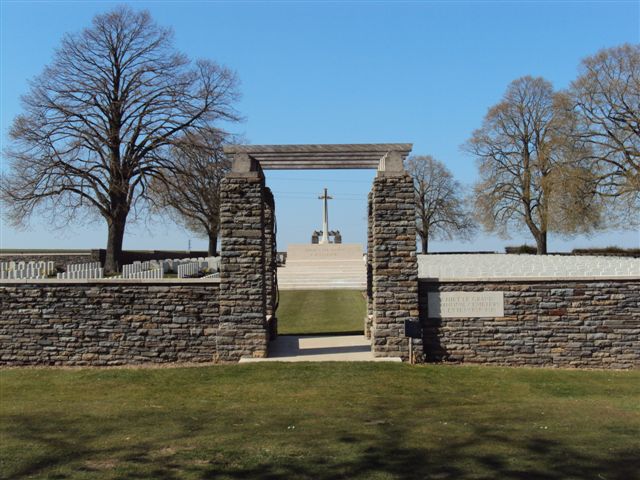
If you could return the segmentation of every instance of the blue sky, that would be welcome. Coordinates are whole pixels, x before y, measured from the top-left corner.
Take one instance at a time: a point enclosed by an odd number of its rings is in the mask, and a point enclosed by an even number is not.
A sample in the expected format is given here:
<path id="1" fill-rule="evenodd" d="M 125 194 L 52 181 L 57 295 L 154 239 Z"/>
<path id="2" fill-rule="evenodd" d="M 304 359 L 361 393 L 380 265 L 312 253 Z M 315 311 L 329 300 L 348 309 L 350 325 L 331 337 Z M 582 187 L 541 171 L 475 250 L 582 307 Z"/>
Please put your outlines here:
<path id="1" fill-rule="evenodd" d="M 446 164 L 461 183 L 472 184 L 476 178 L 475 161 L 460 150 L 460 146 L 480 124 L 488 108 L 499 101 L 509 82 L 526 74 L 548 78 L 558 89 L 566 87 L 576 74 L 580 60 L 602 48 L 640 40 L 640 2 L 241 2 L 155 2 L 129 2 L 135 8 L 147 8 L 159 24 L 174 28 L 176 47 L 193 58 L 209 58 L 238 71 L 243 97 L 237 107 L 247 120 L 236 127 L 251 143 L 325 143 L 412 142 L 414 154 L 431 154 Z M 29 79 L 37 75 L 50 60 L 64 32 L 76 32 L 89 25 L 93 16 L 123 2 L 11 2 L 1 1 L 0 36 L 0 133 L 4 147 L 12 118 L 20 111 L 19 96 L 27 91 Z M 308 242 L 312 231 L 321 227 L 321 202 L 316 198 L 326 186 L 335 199 L 330 202 L 330 226 L 343 232 L 343 242 L 366 242 L 366 198 L 374 173 L 369 171 L 267 172 L 267 184 L 275 191 L 280 250 L 288 243 Z M 107 232 L 103 224 L 77 225 L 67 232 L 50 231 L 47 217 L 33 218 L 31 230 L 18 232 L 2 224 L 0 247 L 91 248 L 104 247 Z M 206 248 L 206 242 L 161 219 L 129 227 L 124 248 L 186 248 L 189 237 L 193 248 Z M 558 251 L 590 245 L 640 246 L 640 232 L 627 230 L 565 240 L 551 235 L 549 249 Z M 527 234 L 514 234 L 511 241 L 481 234 L 470 243 L 437 240 L 429 245 L 432 251 L 473 250 L 502 250 L 505 244 L 534 243 Z"/>

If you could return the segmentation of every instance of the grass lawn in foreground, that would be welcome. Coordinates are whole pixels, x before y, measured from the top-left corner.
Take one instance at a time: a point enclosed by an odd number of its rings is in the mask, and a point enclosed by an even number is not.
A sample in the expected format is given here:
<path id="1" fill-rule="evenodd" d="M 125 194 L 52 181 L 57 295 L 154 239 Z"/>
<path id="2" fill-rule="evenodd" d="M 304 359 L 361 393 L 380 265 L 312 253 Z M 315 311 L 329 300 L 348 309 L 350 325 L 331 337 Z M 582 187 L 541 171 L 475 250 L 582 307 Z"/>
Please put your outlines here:
<path id="1" fill-rule="evenodd" d="M 74 479 L 159 478 L 174 479 L 321 479 L 564 479 L 637 480 L 640 465 L 640 371 L 623 372 L 410 365 L 377 363 L 273 363 L 182 368 L 128 369 L 13 369 L 0 371 L 0 477 L 8 479 L 37 478 Z"/>
<path id="2" fill-rule="evenodd" d="M 290 291 L 280 291 L 279 307 L 276 313 L 278 320 L 278 334 L 351 333 L 363 334 L 364 318 L 366 314 L 366 302 L 363 292 L 355 290 L 302 290 Z"/>

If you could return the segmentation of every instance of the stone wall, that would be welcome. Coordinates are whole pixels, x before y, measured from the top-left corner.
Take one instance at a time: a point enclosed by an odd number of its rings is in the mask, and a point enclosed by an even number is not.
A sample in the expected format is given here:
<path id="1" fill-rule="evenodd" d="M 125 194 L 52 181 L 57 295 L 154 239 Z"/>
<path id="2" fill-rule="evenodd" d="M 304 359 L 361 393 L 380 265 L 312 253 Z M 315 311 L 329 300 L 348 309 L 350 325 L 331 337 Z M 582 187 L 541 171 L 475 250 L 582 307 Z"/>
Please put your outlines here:
<path id="1" fill-rule="evenodd" d="M 266 186 L 264 190 L 265 206 L 264 212 L 265 252 L 265 279 L 266 301 L 266 313 L 268 321 L 269 338 L 274 339 L 277 335 L 277 319 L 275 315 L 278 301 L 277 259 L 275 200 L 272 191 Z"/>
<path id="2" fill-rule="evenodd" d="M 243 173 L 232 172 L 222 181 L 221 190 L 220 225 L 222 238 L 220 284 L 220 330 L 218 344 L 218 355 L 221 360 L 230 361 L 237 361 L 244 356 L 263 357 L 267 355 L 268 339 L 268 326 L 266 322 L 265 245 L 265 222 L 264 177 L 259 166 L 247 159 L 247 167 Z M 240 160 L 236 156 L 235 163 Z"/>
<path id="3" fill-rule="evenodd" d="M 373 207 L 372 202 L 373 192 L 369 192 L 367 206 L 368 217 L 367 228 L 367 242 L 366 265 L 366 271 L 367 287 L 366 291 L 367 299 L 367 310 L 364 322 L 364 336 L 369 339 L 371 336 L 371 330 L 373 319 L 373 246 Z"/>
<path id="4" fill-rule="evenodd" d="M 216 360 L 216 335 L 219 321 L 218 302 L 219 284 L 214 282 L 156 283 L 131 282 L 116 284 L 68 281 L 40 283 L 3 283 L 0 287 L 0 365 L 90 365 L 94 366 L 174 362 L 211 362 Z"/>
<path id="5" fill-rule="evenodd" d="M 372 193 L 372 243 L 373 247 L 372 270 L 372 309 L 373 317 L 371 329 L 373 354 L 378 357 L 387 356 L 400 357 L 404 360 L 409 360 L 411 349 L 414 353 L 422 351 L 421 339 L 410 339 L 405 336 L 404 327 L 405 321 L 418 322 L 418 285 L 416 251 L 415 199 L 413 181 L 409 175 L 403 173 L 399 175 L 382 175 L 375 178 Z"/>
<path id="6" fill-rule="evenodd" d="M 420 312 L 426 361 L 435 362 L 439 361 L 507 365 L 605 368 L 636 368 L 640 366 L 640 279 L 617 280 L 553 280 L 466 282 L 444 282 L 420 281 Z M 476 292 L 504 292 L 504 318 L 449 318 L 435 319 L 427 318 L 427 292 L 449 292 L 453 291 Z"/>

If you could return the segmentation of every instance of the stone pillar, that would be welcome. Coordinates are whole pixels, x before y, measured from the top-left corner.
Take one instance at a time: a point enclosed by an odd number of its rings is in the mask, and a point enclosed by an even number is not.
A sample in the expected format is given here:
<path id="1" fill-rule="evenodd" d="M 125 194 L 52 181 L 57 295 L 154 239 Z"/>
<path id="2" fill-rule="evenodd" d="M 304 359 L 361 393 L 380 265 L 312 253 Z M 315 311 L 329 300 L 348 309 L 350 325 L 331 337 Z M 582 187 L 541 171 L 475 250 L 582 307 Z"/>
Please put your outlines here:
<path id="1" fill-rule="evenodd" d="M 235 155 L 232 170 L 221 183 L 220 229 L 221 233 L 220 312 L 220 324 L 217 336 L 217 355 L 219 361 L 238 361 L 242 356 L 263 357 L 267 354 L 268 335 L 266 321 L 264 202 L 264 176 L 258 163 L 245 154 Z"/>
<path id="2" fill-rule="evenodd" d="M 415 202 L 413 182 L 402 166 L 402 157 L 392 151 L 387 157 L 374 181 L 372 197 L 373 260 L 372 258 L 373 294 L 372 349 L 375 356 L 382 357 L 400 356 L 404 361 L 421 361 L 423 355 L 422 340 L 406 338 L 404 329 L 405 321 L 418 322 L 419 312 L 416 243 Z"/>
<path id="3" fill-rule="evenodd" d="M 367 310 L 364 322 L 364 333 L 366 338 L 371 338 L 371 330 L 373 314 L 373 281 L 372 270 L 373 252 L 372 203 L 372 198 L 373 192 L 368 193 L 368 205 L 367 210 L 368 214 L 367 231 L 367 249 L 366 264 L 367 286 Z"/>
<path id="4" fill-rule="evenodd" d="M 275 206 L 275 200 L 271 190 L 265 186 L 264 195 L 264 204 L 265 208 L 264 212 L 265 250 L 265 278 L 266 300 L 266 315 L 270 340 L 276 339 L 277 334 L 277 320 L 276 316 L 277 300 L 277 256 Z"/>

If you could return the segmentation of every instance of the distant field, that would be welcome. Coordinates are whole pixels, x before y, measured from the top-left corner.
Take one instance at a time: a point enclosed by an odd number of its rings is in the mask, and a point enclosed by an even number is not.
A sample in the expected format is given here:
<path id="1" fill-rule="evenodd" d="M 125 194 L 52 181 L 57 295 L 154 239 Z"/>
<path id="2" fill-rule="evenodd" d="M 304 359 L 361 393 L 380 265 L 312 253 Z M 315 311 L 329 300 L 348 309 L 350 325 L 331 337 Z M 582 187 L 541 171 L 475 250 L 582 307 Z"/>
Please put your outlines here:
<path id="1" fill-rule="evenodd" d="M 276 313 L 278 320 L 278 333 L 283 334 L 347 333 L 363 333 L 364 318 L 366 314 L 366 301 L 362 292 L 354 290 L 301 290 L 297 291 L 281 291 L 279 307 Z"/>
<path id="2" fill-rule="evenodd" d="M 635 480 L 640 470 L 640 371 L 621 372 L 363 363 L 276 364 L 272 363 L 181 368 L 130 369 L 0 369 L 0 479 L 14 479 L 270 479 L 444 479 Z"/>

